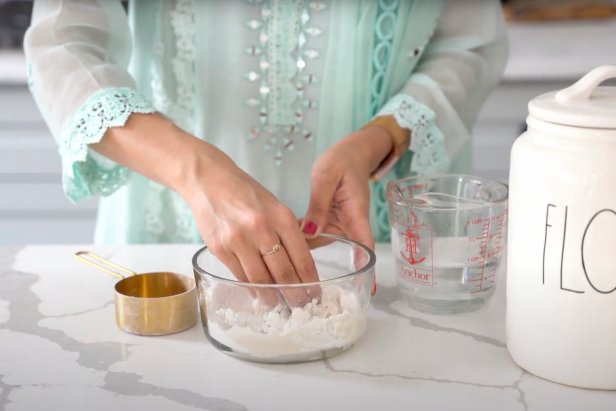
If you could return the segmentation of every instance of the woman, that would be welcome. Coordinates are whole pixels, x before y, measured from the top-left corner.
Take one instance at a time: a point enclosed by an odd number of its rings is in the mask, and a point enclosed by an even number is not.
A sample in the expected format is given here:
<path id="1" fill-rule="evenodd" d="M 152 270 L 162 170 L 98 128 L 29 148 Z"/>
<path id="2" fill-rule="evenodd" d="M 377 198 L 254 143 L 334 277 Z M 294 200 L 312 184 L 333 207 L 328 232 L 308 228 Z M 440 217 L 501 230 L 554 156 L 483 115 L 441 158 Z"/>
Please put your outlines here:
<path id="1" fill-rule="evenodd" d="M 305 240 L 324 232 L 340 233 L 370 246 L 389 235 L 382 187 L 387 180 L 411 173 L 462 172 L 470 170 L 471 130 L 481 104 L 502 73 L 506 54 L 506 40 L 499 2 L 482 0 L 445 2 L 420 0 L 341 1 L 316 2 L 293 0 L 212 1 L 184 0 L 131 1 L 127 18 L 120 2 L 100 0 L 45 0 L 36 3 L 25 43 L 32 92 L 57 141 L 62 158 L 64 191 L 73 202 L 101 194 L 95 242 L 102 243 L 204 241 L 241 281 L 291 283 L 315 280 L 317 275 Z M 369 180 L 379 180 L 369 188 Z"/>

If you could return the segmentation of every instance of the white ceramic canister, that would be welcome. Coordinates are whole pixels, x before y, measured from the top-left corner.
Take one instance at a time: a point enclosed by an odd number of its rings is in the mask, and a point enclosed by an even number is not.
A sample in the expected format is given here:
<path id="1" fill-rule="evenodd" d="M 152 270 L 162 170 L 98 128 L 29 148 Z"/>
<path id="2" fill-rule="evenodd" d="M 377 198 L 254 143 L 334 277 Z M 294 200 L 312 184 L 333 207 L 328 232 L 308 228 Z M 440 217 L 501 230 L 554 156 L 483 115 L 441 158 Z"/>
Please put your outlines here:
<path id="1" fill-rule="evenodd" d="M 540 95 L 529 103 L 528 129 L 514 144 L 511 155 L 507 277 L 507 347 L 514 361 L 524 369 L 543 378 L 565 384 L 587 388 L 616 389 L 616 87 L 598 86 L 604 80 L 616 77 L 616 66 L 602 66 L 593 70 L 569 88 Z"/>

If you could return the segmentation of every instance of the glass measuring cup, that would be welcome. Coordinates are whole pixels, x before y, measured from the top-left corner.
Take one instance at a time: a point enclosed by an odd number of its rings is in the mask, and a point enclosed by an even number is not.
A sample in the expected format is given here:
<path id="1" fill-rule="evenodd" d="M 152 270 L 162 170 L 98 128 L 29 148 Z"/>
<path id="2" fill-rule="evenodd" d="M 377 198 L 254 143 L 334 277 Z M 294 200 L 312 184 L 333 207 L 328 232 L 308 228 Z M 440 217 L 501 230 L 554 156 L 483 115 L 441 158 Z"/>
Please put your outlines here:
<path id="1" fill-rule="evenodd" d="M 508 189 L 506 185 L 497 181 L 469 175 L 440 175 L 407 178 L 390 182 L 386 188 L 391 234 L 391 244 L 396 263 L 397 279 L 401 292 L 413 308 L 423 312 L 438 314 L 451 314 L 471 311 L 481 308 L 493 294 L 496 282 L 496 275 L 506 243 L 506 228 Z"/>

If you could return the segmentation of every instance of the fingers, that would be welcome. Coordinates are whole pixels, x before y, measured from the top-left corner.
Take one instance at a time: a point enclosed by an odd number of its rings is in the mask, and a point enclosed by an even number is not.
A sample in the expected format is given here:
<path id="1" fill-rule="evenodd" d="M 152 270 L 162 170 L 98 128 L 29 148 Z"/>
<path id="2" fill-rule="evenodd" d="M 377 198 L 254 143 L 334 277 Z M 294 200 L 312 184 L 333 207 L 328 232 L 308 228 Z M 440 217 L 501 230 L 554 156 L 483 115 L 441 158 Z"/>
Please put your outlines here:
<path id="1" fill-rule="evenodd" d="M 371 234 L 370 226 L 367 220 L 364 221 L 367 223 L 360 222 L 352 229 L 349 230 L 349 234 L 351 238 L 360 243 L 365 245 L 369 248 L 374 251 L 375 247 L 375 244 Z M 357 255 L 355 261 L 356 270 L 362 267 L 367 263 L 363 255 Z M 376 276 L 375 276 L 372 283 L 371 288 L 371 295 L 375 296 L 376 290 Z"/>
<path id="2" fill-rule="evenodd" d="M 355 219 L 356 223 L 349 228 L 349 234 L 350 238 L 360 243 L 365 245 L 369 248 L 374 251 L 375 247 L 375 243 L 371 233 L 371 230 L 367 216 L 364 216 L 364 218 L 359 218 L 359 217 Z M 375 295 L 376 291 L 376 276 L 375 276 L 372 283 L 371 288 L 371 295 Z M 358 269 L 365 264 L 365 261 L 356 261 L 356 268 Z"/>
<path id="3" fill-rule="evenodd" d="M 212 243 L 208 246 L 214 255 L 232 272 L 236 279 L 242 282 L 249 283 L 271 284 L 273 281 L 268 271 L 263 262 L 260 258 L 252 259 L 250 257 L 254 252 L 246 252 L 247 246 L 239 240 L 233 243 L 240 248 L 234 250 L 228 245 L 225 247 L 217 243 Z M 253 298 L 257 298 L 269 307 L 274 307 L 279 304 L 281 299 L 275 290 L 260 289 L 246 286 Z"/>
<path id="4" fill-rule="evenodd" d="M 309 283 L 318 282 L 319 278 L 316 265 L 312 257 L 308 243 L 300 231 L 294 216 L 289 210 L 287 215 L 281 215 L 280 237 L 282 240 L 282 244 L 299 278 L 302 283 Z M 305 290 L 310 300 L 315 298 L 320 301 L 321 293 L 321 289 L 317 286 L 312 287 L 306 287 Z"/>
<path id="5" fill-rule="evenodd" d="M 270 275 L 269 271 L 261 257 L 251 246 L 244 246 L 237 250 L 239 263 L 240 263 L 246 273 L 247 282 L 259 284 L 271 284 L 275 282 Z M 274 289 L 258 287 L 253 287 L 259 300 L 269 307 L 274 307 L 282 302 L 279 293 Z"/>
<path id="6" fill-rule="evenodd" d="M 365 214 L 361 212 L 357 212 L 352 215 L 350 215 L 347 217 L 353 221 L 353 223 L 347 225 L 347 233 L 349 238 L 362 244 L 365 245 L 373 251 L 375 247 L 375 243 L 372 235 L 367 212 Z"/>
<path id="7" fill-rule="evenodd" d="M 313 238 L 321 233 L 326 224 L 328 213 L 337 187 L 339 182 L 337 177 L 330 173 L 322 173 L 314 171 L 311 180 L 311 194 L 308 209 L 302 223 L 302 232 L 309 238 Z"/>
<path id="8" fill-rule="evenodd" d="M 299 225 L 291 210 L 282 205 L 271 194 L 263 194 L 263 198 L 255 198 L 263 202 L 247 207 L 243 204 L 237 205 L 229 204 L 208 216 L 215 223 L 201 229 L 206 234 L 212 253 L 231 270 L 237 279 L 243 282 L 265 284 L 298 284 L 318 281 L 317 271 L 305 238 L 299 229 Z M 265 287 L 253 287 L 254 290 L 260 292 L 259 297 L 271 304 L 282 301 L 281 294 L 290 306 L 303 306 L 313 299 L 320 297 L 320 289 L 308 290 L 301 287 L 278 287 L 273 296 Z"/>
<path id="9" fill-rule="evenodd" d="M 349 238 L 362 244 L 374 251 L 375 247 L 375 243 L 371 233 L 371 230 L 367 214 L 359 213 L 358 211 L 357 215 L 351 215 L 347 216 L 355 223 L 347 225 Z M 355 259 L 355 269 L 359 269 L 365 265 L 366 263 L 364 256 L 358 253 Z M 374 278 L 371 287 L 371 295 L 375 295 L 376 291 L 376 279 Z"/>
<path id="10" fill-rule="evenodd" d="M 323 236 L 319 236 L 319 237 L 308 239 L 306 240 L 307 244 L 310 249 L 314 249 L 325 246 L 335 241 L 333 238 Z M 338 233 L 337 235 L 342 235 Z"/>
<path id="11" fill-rule="evenodd" d="M 317 270 L 308 245 L 298 226 L 294 217 L 290 216 L 282 217 L 280 232 L 279 233 L 282 240 L 282 244 L 286 251 L 301 282 L 306 283 L 319 281 Z"/>
<path id="12" fill-rule="evenodd" d="M 302 282 L 294 266 L 289 257 L 281 240 L 274 236 L 264 236 L 264 243 L 272 244 L 269 246 L 262 246 L 260 252 L 267 268 L 271 274 L 275 283 L 280 284 L 298 284 Z M 311 299 L 306 290 L 302 288 L 289 287 L 279 289 L 291 307 L 302 307 L 308 303 Z M 275 244 L 283 245 L 275 251 L 271 253 Z"/>
<path id="13" fill-rule="evenodd" d="M 369 192 L 367 187 L 365 187 L 365 195 L 358 195 L 358 201 L 346 210 L 344 217 L 344 225 L 349 238 L 362 244 L 374 251 L 375 247 L 375 243 L 371 231 L 369 220 Z M 376 292 L 376 278 L 374 278 L 371 288 L 371 293 L 373 296 Z M 355 260 L 356 270 L 365 264 L 365 261 Z M 363 187 L 357 187 L 356 192 L 361 193 Z"/>
<path id="14" fill-rule="evenodd" d="M 231 253 L 225 252 L 214 251 L 213 247 L 209 247 L 214 254 L 234 275 L 238 280 L 244 282 L 249 282 L 248 278 L 245 273 L 241 263 L 235 255 Z"/>

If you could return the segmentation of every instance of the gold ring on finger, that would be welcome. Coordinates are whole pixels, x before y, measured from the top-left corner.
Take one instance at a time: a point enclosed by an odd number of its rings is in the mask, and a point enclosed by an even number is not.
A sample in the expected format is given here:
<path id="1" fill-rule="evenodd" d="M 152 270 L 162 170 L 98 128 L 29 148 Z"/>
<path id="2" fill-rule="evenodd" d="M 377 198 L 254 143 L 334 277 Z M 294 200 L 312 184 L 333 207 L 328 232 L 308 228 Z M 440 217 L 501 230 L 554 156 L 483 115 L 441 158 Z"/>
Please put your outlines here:
<path id="1" fill-rule="evenodd" d="M 277 243 L 273 245 L 272 250 L 266 253 L 262 254 L 262 256 L 266 256 L 272 254 L 281 250 L 282 246 L 278 243 Z"/>

